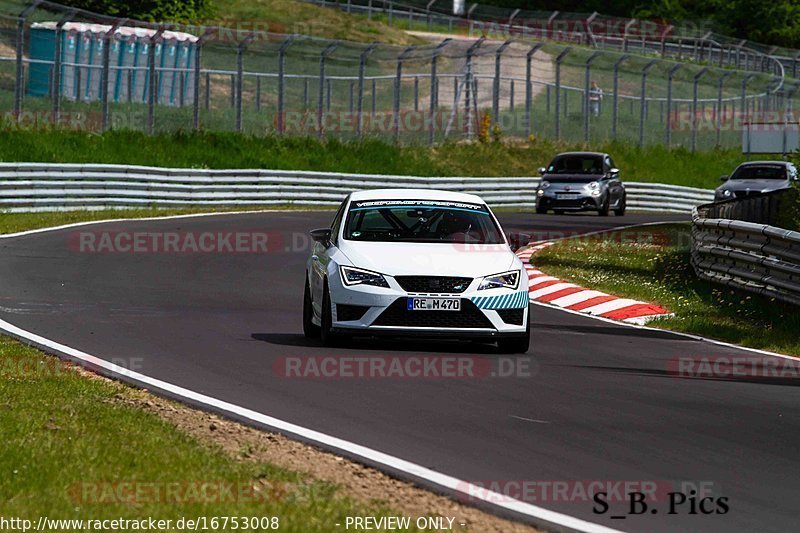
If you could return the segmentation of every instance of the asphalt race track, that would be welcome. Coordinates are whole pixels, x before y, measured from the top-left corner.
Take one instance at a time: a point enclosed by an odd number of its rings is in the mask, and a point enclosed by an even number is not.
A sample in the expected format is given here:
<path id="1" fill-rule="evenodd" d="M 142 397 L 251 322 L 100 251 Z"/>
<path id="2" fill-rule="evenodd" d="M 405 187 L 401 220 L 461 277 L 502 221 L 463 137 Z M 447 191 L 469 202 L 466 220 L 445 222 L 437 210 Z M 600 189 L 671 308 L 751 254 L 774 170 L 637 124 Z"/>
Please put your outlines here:
<path id="1" fill-rule="evenodd" d="M 328 225 L 332 212 L 279 212 L 160 220 L 116 222 L 0 239 L 0 319 L 45 337 L 177 385 L 393 455 L 462 479 L 511 487 L 522 481 L 614 482 L 651 482 L 660 487 L 704 487 L 728 498 L 728 514 L 691 515 L 687 504 L 677 515 L 669 515 L 665 496 L 653 504 L 659 513 L 611 519 L 626 512 L 627 502 L 614 505 L 603 515 L 593 514 L 593 502 L 535 494 L 527 502 L 617 529 L 641 531 L 784 531 L 796 528 L 800 483 L 797 443 L 800 438 L 800 379 L 684 379 L 670 374 L 671 361 L 680 356 L 763 356 L 685 337 L 613 324 L 534 305 L 531 376 L 502 377 L 486 375 L 470 379 L 288 379 L 275 370 L 285 356 L 444 356 L 466 353 L 493 363 L 499 357 L 489 345 L 358 340 L 343 348 L 325 349 L 301 336 L 302 272 L 308 253 L 307 229 Z M 146 232 L 266 231 L 281 245 L 270 253 L 85 253 L 75 245 L 81 231 Z M 507 229 L 525 230 L 544 238 L 656 220 L 686 220 L 681 216 L 633 214 L 625 217 L 549 216 L 502 212 L 498 216 Z"/>

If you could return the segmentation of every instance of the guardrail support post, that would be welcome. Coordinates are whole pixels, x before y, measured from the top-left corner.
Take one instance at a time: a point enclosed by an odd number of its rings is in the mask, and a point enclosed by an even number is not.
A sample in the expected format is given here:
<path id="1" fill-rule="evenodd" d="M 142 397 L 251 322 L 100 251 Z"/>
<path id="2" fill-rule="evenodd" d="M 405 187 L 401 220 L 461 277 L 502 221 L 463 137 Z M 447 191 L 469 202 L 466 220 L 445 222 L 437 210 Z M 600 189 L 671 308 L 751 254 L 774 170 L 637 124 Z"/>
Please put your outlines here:
<path id="1" fill-rule="evenodd" d="M 532 61 L 535 54 L 540 48 L 544 46 L 544 43 L 537 43 L 526 53 L 526 80 L 525 103 L 525 115 L 524 120 L 526 137 L 530 137 L 532 130 L 532 106 L 533 102 L 532 79 Z"/>

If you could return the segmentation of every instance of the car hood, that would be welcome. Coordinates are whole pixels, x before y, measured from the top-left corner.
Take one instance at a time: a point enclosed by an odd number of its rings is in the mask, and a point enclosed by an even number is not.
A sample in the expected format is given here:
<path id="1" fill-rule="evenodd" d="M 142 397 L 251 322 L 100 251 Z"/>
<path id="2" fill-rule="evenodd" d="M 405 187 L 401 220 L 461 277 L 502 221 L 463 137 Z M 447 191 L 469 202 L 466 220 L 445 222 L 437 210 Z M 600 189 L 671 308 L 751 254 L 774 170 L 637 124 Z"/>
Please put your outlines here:
<path id="1" fill-rule="evenodd" d="M 548 181 L 551 185 L 555 184 L 560 185 L 570 185 L 579 187 L 593 181 L 600 181 L 604 175 L 599 174 L 597 175 L 575 174 L 559 174 L 557 175 L 544 175 L 541 180 Z"/>
<path id="2" fill-rule="evenodd" d="M 719 187 L 720 190 L 743 191 L 743 190 L 760 191 L 764 192 L 776 190 L 789 187 L 790 185 L 789 180 L 730 180 Z"/>
<path id="3" fill-rule="evenodd" d="M 412 243 L 352 242 L 341 240 L 339 249 L 355 266 L 393 276 L 405 275 L 461 276 L 474 278 L 498 273 L 522 267 L 521 263 L 507 245 L 482 245 L 434 243 Z"/>

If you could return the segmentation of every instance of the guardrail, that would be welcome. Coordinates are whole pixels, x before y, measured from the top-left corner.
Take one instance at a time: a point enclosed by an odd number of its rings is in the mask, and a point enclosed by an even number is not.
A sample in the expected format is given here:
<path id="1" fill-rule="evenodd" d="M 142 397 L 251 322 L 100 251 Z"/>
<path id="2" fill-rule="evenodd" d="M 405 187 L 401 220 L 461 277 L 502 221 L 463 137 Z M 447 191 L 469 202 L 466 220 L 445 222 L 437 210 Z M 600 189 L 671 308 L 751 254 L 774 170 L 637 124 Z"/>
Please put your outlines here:
<path id="1" fill-rule="evenodd" d="M 778 194 L 768 193 L 740 201 L 698 206 L 693 210 L 691 263 L 699 278 L 748 292 L 759 294 L 800 306 L 800 232 L 784 229 L 759 222 L 729 219 L 720 217 L 744 217 L 752 219 L 773 220 L 777 214 Z"/>
<path id="2" fill-rule="evenodd" d="M 478 194 L 494 207 L 533 207 L 539 177 L 423 177 L 257 169 L 229 170 L 188 169 L 96 164 L 0 163 L 0 211 L 19 212 L 114 208 L 206 206 L 210 207 L 287 205 L 336 205 L 352 190 L 393 187 L 408 188 L 432 188 Z M 660 184 L 627 182 L 628 208 L 666 212 L 690 212 L 695 205 L 712 200 L 713 192 L 709 190 Z"/>

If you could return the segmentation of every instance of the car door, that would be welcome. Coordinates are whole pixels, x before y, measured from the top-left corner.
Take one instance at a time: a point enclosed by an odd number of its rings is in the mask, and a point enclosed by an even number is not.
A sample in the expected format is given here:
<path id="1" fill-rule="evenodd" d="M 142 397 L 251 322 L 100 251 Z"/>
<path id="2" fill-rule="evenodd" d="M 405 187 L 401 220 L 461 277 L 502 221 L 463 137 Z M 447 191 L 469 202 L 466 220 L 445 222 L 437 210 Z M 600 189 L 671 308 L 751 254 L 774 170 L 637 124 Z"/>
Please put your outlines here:
<path id="1" fill-rule="evenodd" d="M 349 201 L 349 195 L 339 207 L 331 224 L 331 242 L 326 246 L 322 243 L 314 242 L 311 259 L 311 285 L 313 306 L 317 317 L 321 317 L 321 307 L 323 298 L 324 282 L 333 253 L 337 250 L 338 240 L 338 234 L 342 224 L 346 208 Z"/>
<path id="2" fill-rule="evenodd" d="M 604 159 L 604 169 L 606 173 L 609 190 L 609 198 L 610 205 L 618 205 L 622 198 L 624 189 L 618 174 L 612 174 L 611 169 L 615 167 L 612 159 L 608 155 Z"/>

